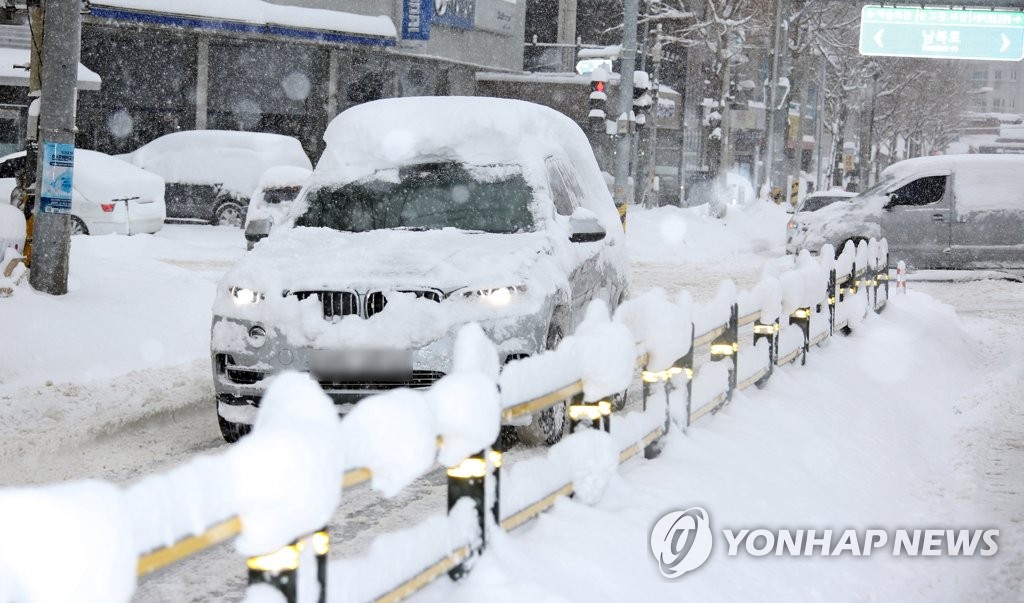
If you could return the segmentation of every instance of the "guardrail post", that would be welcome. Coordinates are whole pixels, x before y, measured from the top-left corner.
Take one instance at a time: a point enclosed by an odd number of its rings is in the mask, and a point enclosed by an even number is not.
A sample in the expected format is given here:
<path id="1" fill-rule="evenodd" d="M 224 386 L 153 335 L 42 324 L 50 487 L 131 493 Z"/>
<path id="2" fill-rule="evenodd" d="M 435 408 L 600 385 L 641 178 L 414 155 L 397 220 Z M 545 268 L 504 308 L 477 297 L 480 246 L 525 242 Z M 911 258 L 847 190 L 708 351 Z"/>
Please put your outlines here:
<path id="1" fill-rule="evenodd" d="M 327 564 L 330 544 L 329 528 L 325 527 L 310 536 L 309 540 L 312 546 L 316 558 L 317 566 L 317 579 L 320 590 L 318 599 L 318 603 L 326 603 Z"/>
<path id="2" fill-rule="evenodd" d="M 468 574 L 469 568 L 468 561 L 483 552 L 486 547 L 487 536 L 486 505 L 486 490 L 487 476 L 490 471 L 489 464 L 496 469 L 500 469 L 501 461 L 501 452 L 488 449 L 468 457 L 457 466 L 447 469 L 448 483 L 448 511 L 450 512 L 461 498 L 468 497 L 474 502 L 476 508 L 480 537 L 475 547 L 471 547 L 471 556 L 449 571 L 449 576 L 454 580 L 458 580 Z M 494 505 L 492 512 L 498 519 L 498 490 L 496 487 Z"/>
<path id="3" fill-rule="evenodd" d="M 694 374 L 694 346 L 693 344 L 695 332 L 695 326 L 691 321 L 690 336 L 690 343 L 689 350 L 678 363 L 683 372 L 686 379 L 686 404 L 684 430 L 684 434 L 690 425 L 692 389 Z"/>
<path id="4" fill-rule="evenodd" d="M 890 284 L 889 269 L 890 257 L 887 251 L 887 253 L 883 269 L 885 278 L 884 277 L 884 282 L 885 300 L 887 305 L 890 294 Z"/>
<path id="5" fill-rule="evenodd" d="M 612 408 L 612 400 L 602 400 L 592 403 L 585 403 L 582 394 L 577 394 L 570 402 L 569 409 L 570 433 L 575 433 L 579 427 L 584 421 L 588 422 L 590 428 L 599 429 L 610 433 L 610 420 Z"/>
<path id="6" fill-rule="evenodd" d="M 777 318 L 774 322 L 764 323 L 759 319 L 754 325 L 753 329 L 754 333 L 753 341 L 754 347 L 762 339 L 768 339 L 768 353 L 769 357 L 768 370 L 765 376 L 758 380 L 756 383 L 758 387 L 762 387 L 772 375 L 774 367 L 777 363 L 779 322 Z"/>
<path id="7" fill-rule="evenodd" d="M 836 291 L 837 274 L 834 266 L 830 269 L 827 289 L 829 316 L 829 332 L 830 336 L 834 335 L 835 319 Z"/>
<path id="8" fill-rule="evenodd" d="M 249 585 L 262 584 L 267 584 L 279 591 L 287 603 L 294 603 L 298 602 L 297 591 L 297 573 L 301 554 L 302 542 L 298 540 L 272 553 L 247 559 Z"/>
<path id="9" fill-rule="evenodd" d="M 809 349 L 809 330 L 811 314 L 811 307 L 799 308 L 790 315 L 789 321 L 790 325 L 796 325 L 800 327 L 803 335 L 803 352 L 801 358 L 801 365 L 805 365 L 807 356 Z"/>
<path id="10" fill-rule="evenodd" d="M 731 357 L 732 363 L 729 375 L 729 383 L 725 401 L 730 402 L 737 385 L 738 369 L 738 305 L 734 303 L 730 309 L 730 316 L 725 332 L 711 343 L 710 356 L 712 361 L 719 361 Z"/>

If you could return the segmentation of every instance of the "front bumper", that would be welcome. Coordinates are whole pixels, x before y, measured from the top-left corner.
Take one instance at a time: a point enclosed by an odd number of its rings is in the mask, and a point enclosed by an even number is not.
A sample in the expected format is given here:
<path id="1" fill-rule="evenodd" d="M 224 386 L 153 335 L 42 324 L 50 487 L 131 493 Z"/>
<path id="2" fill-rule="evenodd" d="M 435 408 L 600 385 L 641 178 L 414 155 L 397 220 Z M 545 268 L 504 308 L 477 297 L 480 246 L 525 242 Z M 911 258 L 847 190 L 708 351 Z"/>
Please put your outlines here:
<path id="1" fill-rule="evenodd" d="M 265 342 L 256 346 L 248 335 L 255 323 L 231 318 L 215 317 L 213 322 L 211 354 L 215 390 L 221 417 L 236 423 L 252 423 L 262 395 L 276 374 L 288 370 L 312 374 L 313 354 L 322 350 L 302 345 L 292 345 L 281 332 L 261 324 L 267 333 Z M 411 350 L 412 372 L 398 377 L 350 378 L 343 380 L 314 377 L 335 403 L 339 414 L 346 414 L 361 398 L 398 388 L 426 389 L 451 370 L 456 335 L 461 324 L 452 327 L 444 336 Z M 520 316 L 482 322 L 481 326 L 498 348 L 498 360 L 503 362 L 516 357 L 535 354 L 544 349 L 549 320 L 541 320 L 536 316 Z"/>

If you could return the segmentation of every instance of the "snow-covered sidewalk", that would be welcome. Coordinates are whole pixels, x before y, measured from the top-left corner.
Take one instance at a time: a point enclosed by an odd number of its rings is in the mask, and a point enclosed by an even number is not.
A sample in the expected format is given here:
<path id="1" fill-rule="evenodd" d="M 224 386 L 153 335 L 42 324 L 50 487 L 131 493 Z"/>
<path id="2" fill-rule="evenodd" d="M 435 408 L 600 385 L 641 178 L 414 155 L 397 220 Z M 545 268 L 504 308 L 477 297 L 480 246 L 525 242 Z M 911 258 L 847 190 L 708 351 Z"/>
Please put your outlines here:
<path id="1" fill-rule="evenodd" d="M 1016 438 L 1024 432 L 1024 421 L 1018 407 L 1024 349 L 1019 328 L 1009 337 L 999 336 L 997 323 L 974 320 L 965 325 L 950 307 L 914 290 L 845 339 L 840 337 L 810 354 L 808 366 L 782 369 L 763 391 L 749 390 L 716 415 L 691 428 L 690 434 L 673 433 L 660 459 L 628 463 L 600 503 L 591 508 L 566 499 L 524 531 L 498 536 L 466 582 L 457 585 L 443 579 L 418 596 L 417 601 L 751 601 L 967 601 L 1020 601 L 1024 596 L 1019 571 L 1024 543 L 1021 532 L 1023 458 L 998 458 L 1007 441 L 990 437 L 1016 420 Z M 865 557 L 728 556 L 722 529 L 832 529 L 837 535 L 846 529 L 999 528 L 999 552 L 993 558 L 893 557 L 889 548 Z M 649 531 L 662 514 L 695 506 L 708 509 L 715 541 L 709 562 L 674 582 L 661 578 L 648 544 Z M 993 502 L 993 488 L 1002 491 L 1002 498 Z M 1019 303 L 1024 290 L 1010 293 Z"/>

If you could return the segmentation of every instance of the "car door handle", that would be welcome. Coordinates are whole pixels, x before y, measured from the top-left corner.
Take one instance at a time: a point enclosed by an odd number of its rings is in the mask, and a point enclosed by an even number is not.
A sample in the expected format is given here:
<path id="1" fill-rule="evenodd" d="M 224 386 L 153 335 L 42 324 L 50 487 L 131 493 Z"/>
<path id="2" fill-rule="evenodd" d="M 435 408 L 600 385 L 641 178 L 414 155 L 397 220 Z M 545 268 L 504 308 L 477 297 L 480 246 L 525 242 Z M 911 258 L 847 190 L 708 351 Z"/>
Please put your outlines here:
<path id="1" fill-rule="evenodd" d="M 944 214 L 939 213 L 941 214 L 933 214 L 931 219 L 935 222 L 944 222 L 945 218 Z"/>

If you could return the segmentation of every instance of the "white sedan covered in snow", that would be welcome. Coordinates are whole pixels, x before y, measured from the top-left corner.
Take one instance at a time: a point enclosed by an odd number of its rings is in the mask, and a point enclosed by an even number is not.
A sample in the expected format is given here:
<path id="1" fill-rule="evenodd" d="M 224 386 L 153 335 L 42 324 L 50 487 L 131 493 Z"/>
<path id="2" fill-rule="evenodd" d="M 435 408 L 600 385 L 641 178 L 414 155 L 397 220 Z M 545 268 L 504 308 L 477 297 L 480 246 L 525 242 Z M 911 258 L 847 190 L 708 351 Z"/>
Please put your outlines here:
<path id="1" fill-rule="evenodd" d="M 219 285 L 214 308 L 211 349 L 221 428 L 227 440 L 234 440 L 249 429 L 270 376 L 287 368 L 311 373 L 344 412 L 363 396 L 396 387 L 428 387 L 451 369 L 454 334 L 466 322 L 480 322 L 506 361 L 547 350 L 575 329 L 589 301 L 601 298 L 614 309 L 625 297 L 628 284 L 628 262 L 620 220 L 584 132 L 570 119 L 553 110 L 526 102 L 486 98 L 435 97 L 391 99 L 359 105 L 336 117 L 325 134 L 326 151 L 286 220 L 226 275 Z M 552 442 L 562 435 L 562 414 L 551 410 L 535 417 L 532 424 L 520 428 L 520 437 L 536 442 Z"/>
<path id="2" fill-rule="evenodd" d="M 158 175 L 146 171 L 104 153 L 83 149 L 75 149 L 74 156 L 73 189 L 71 209 L 71 234 L 153 234 L 162 228 L 166 213 L 164 201 L 164 180 Z M 18 205 L 15 177 L 25 166 L 25 151 L 0 158 L 0 184 L 13 204 Z"/>

